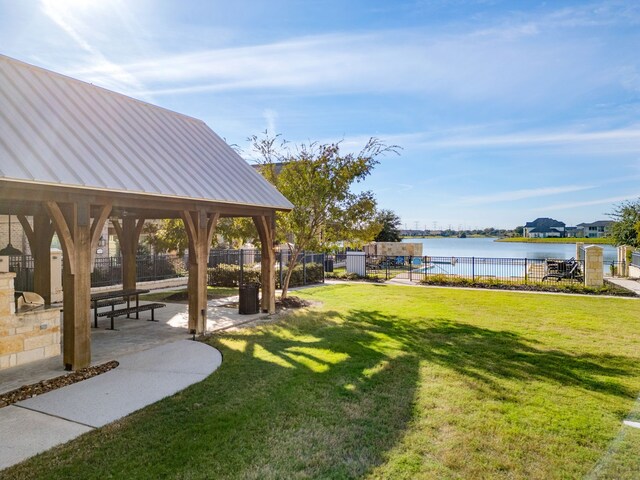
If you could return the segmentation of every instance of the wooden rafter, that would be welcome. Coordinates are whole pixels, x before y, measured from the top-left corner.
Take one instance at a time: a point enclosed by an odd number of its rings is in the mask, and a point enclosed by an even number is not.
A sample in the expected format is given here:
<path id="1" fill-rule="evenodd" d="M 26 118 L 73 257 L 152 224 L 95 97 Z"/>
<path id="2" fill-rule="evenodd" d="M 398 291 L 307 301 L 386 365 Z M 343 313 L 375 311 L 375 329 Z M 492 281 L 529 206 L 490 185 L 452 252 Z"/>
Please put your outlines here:
<path id="1" fill-rule="evenodd" d="M 45 202 L 45 207 L 49 215 L 53 222 L 54 228 L 57 233 L 63 248 L 65 260 L 69 269 L 69 274 L 74 275 L 76 270 L 75 267 L 75 247 L 72 235 L 66 220 L 57 202 L 49 201 Z"/>

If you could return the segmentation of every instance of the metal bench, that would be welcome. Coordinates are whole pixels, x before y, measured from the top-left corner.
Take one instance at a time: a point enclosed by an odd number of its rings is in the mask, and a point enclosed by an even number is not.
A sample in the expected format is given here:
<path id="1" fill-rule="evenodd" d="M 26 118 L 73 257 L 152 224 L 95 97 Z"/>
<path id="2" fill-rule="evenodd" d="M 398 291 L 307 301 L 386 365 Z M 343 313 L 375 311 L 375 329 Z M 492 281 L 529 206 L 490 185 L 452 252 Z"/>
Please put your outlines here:
<path id="1" fill-rule="evenodd" d="M 155 309 L 164 307 L 167 305 L 160 303 L 150 303 L 121 309 L 113 309 L 109 311 L 99 313 L 98 316 L 103 316 L 111 319 L 111 330 L 115 330 L 114 325 L 114 318 L 118 316 L 129 315 L 133 313 L 137 314 L 141 312 L 147 311 L 151 310 L 151 319 L 147 320 L 157 322 L 154 316 Z"/>
<path id="2" fill-rule="evenodd" d="M 114 311 L 114 307 L 117 305 L 126 304 L 127 300 L 124 298 L 117 298 L 115 299 L 96 301 L 94 303 L 94 328 L 98 328 L 98 317 L 106 316 L 107 312 L 98 312 L 98 308 L 110 306 L 112 307 L 111 311 Z"/>

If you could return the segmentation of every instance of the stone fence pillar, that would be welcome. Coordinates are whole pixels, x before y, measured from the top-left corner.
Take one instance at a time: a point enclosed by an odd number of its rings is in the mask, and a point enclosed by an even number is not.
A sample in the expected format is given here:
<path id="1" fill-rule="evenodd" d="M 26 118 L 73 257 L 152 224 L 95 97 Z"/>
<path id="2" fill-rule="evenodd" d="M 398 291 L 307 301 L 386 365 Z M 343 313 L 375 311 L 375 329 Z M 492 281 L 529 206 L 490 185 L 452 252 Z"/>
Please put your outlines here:
<path id="1" fill-rule="evenodd" d="M 633 250 L 632 246 L 622 245 L 617 247 L 617 256 L 618 270 L 617 275 L 621 277 L 629 277 L 629 266 L 631 254 Z"/>
<path id="2" fill-rule="evenodd" d="M 584 285 L 590 287 L 600 287 L 604 284 L 603 261 L 603 248 L 595 245 L 592 245 L 585 247 L 584 272 Z"/>
<path id="3" fill-rule="evenodd" d="M 584 247 L 584 243 L 582 242 L 576 242 L 575 247 L 576 245 L 575 258 L 576 260 L 580 261 L 584 260 L 582 257 L 582 248 Z"/>

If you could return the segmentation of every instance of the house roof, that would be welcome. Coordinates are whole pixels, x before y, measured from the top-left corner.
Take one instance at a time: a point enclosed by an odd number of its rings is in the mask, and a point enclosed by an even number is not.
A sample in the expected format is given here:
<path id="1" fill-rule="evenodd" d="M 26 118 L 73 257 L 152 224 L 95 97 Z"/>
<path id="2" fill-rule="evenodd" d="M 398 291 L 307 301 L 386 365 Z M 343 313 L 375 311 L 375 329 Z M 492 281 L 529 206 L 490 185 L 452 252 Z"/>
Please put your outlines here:
<path id="1" fill-rule="evenodd" d="M 544 227 L 536 227 L 531 230 L 530 229 L 530 233 L 550 233 L 552 232 L 557 233 L 561 233 L 557 230 L 552 228 L 546 227 L 542 226 Z"/>
<path id="2" fill-rule="evenodd" d="M 551 218 L 544 217 L 540 217 L 532 222 L 527 222 L 525 225 L 526 228 L 537 227 L 544 227 L 548 228 L 555 227 L 565 227 L 565 223 L 556 220 Z"/>
<path id="3" fill-rule="evenodd" d="M 0 179 L 5 181 L 143 194 L 290 210 L 293 205 L 202 121 L 77 80 L 0 55 Z"/>
<path id="4" fill-rule="evenodd" d="M 610 220 L 600 220 L 602 221 L 597 221 L 590 223 L 581 223 L 577 225 L 580 227 L 606 227 L 611 225 L 616 222 Z"/>

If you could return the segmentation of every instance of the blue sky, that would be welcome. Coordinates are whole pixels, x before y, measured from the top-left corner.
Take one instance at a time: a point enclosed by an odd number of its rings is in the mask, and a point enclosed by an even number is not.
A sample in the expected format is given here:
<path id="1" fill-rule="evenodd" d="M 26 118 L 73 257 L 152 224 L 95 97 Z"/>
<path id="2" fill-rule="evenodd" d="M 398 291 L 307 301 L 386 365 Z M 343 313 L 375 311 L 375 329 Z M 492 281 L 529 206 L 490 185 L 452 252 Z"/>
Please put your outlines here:
<path id="1" fill-rule="evenodd" d="M 361 187 L 375 191 L 380 207 L 395 210 L 408 227 L 513 227 L 540 216 L 550 216 L 571 224 L 602 219 L 620 201 L 640 196 L 640 1 L 567 2 L 485 1 L 229 1 L 75 0 L 0 0 L 0 53 L 109 88 L 202 119 L 229 142 L 246 148 L 246 137 L 268 129 L 293 142 L 343 140 L 344 148 L 358 150 L 371 135 L 404 148 L 399 156 L 386 157 Z"/>

